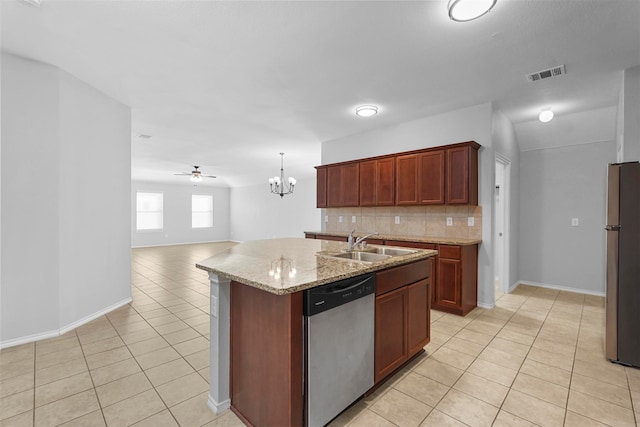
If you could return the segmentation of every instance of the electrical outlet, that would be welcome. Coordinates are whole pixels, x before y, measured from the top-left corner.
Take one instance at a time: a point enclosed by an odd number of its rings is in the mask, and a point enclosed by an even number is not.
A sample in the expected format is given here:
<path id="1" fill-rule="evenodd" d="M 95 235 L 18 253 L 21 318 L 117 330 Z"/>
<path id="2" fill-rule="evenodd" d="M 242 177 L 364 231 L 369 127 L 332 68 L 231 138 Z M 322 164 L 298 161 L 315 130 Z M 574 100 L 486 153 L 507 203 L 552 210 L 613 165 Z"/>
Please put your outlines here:
<path id="1" fill-rule="evenodd" d="M 339 223 L 343 223 L 343 216 L 339 216 L 338 219 Z"/>
<path id="2" fill-rule="evenodd" d="M 451 217 L 446 217 L 446 225 L 448 226 L 452 226 L 453 224 L 453 218 Z"/>
<path id="3" fill-rule="evenodd" d="M 356 216 L 352 216 L 351 221 L 352 223 L 356 223 Z"/>
<path id="4" fill-rule="evenodd" d="M 400 216 L 395 216 L 395 224 L 400 224 Z"/>
<path id="5" fill-rule="evenodd" d="M 468 227 L 473 227 L 475 224 L 475 218 L 473 217 L 468 217 L 468 219 L 467 223 Z"/>
<path id="6" fill-rule="evenodd" d="M 325 215 L 324 220 L 325 223 L 328 223 L 329 219 L 328 215 Z"/>
<path id="7" fill-rule="evenodd" d="M 578 227 L 579 225 L 579 219 L 577 218 L 572 218 L 571 221 L 571 225 L 574 227 Z"/>

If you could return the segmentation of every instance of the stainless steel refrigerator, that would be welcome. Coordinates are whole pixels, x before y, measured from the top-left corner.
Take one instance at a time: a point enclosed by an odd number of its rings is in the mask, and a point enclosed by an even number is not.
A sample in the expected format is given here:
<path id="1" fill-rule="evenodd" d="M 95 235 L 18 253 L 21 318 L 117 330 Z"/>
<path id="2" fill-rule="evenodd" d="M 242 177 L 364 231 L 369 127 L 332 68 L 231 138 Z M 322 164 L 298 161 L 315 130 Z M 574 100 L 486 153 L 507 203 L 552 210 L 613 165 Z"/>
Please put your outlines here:
<path id="1" fill-rule="evenodd" d="M 607 282 L 606 297 L 606 357 L 613 362 L 633 366 L 640 367 L 640 162 L 635 162 L 608 165 L 608 195 L 606 237 L 606 278 Z"/>

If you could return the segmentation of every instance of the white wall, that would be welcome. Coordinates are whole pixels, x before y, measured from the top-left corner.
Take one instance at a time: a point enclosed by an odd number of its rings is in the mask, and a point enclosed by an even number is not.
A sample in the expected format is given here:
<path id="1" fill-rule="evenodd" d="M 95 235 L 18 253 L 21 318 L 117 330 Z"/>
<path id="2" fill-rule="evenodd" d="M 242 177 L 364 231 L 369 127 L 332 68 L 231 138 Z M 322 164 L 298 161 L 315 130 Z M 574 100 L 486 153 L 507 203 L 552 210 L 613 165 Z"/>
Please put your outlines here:
<path id="1" fill-rule="evenodd" d="M 510 164 L 510 171 L 509 206 L 507 207 L 509 211 L 509 229 L 507 233 L 509 240 L 509 274 L 507 278 L 507 282 L 510 287 L 516 285 L 519 279 L 520 213 L 520 150 L 514 126 L 511 122 L 505 115 L 498 111 L 494 111 L 492 125 L 492 136 L 495 153 L 509 160 Z M 493 220 L 494 218 L 483 217 L 485 221 Z"/>
<path id="2" fill-rule="evenodd" d="M 522 281 L 601 295 L 604 291 L 605 221 L 607 164 L 616 160 L 615 140 L 558 148 L 522 152 L 520 158 L 520 222 L 521 226 L 520 243 L 520 277 Z M 579 227 L 572 227 L 571 218 L 579 218 Z"/>
<path id="3" fill-rule="evenodd" d="M 623 122 L 623 139 L 624 143 L 623 156 L 623 161 L 627 162 L 632 161 L 640 161 L 640 66 L 624 70 L 623 99 L 624 110 L 623 113 L 624 117 Z"/>
<path id="4" fill-rule="evenodd" d="M 230 200 L 231 212 L 231 229 L 230 238 L 234 241 L 241 241 L 288 237 L 304 237 L 304 231 L 320 229 L 321 210 L 316 207 L 316 182 L 314 177 L 313 179 L 298 179 L 294 193 L 281 198 L 277 195 L 270 193 L 268 183 L 262 185 L 232 188 Z"/>
<path id="5" fill-rule="evenodd" d="M 48 65 L 2 54 L 2 222 L 1 251 L 2 261 L 1 282 L 0 347 L 56 334 L 130 299 L 130 237 L 128 233 L 130 181 L 130 110 L 64 72 Z M 93 167 L 94 172 L 83 176 L 78 173 Z"/>
<path id="6" fill-rule="evenodd" d="M 483 306 L 493 306 L 495 297 L 494 282 L 492 231 L 491 221 L 484 218 L 492 218 L 495 159 L 492 141 L 492 104 L 482 104 L 475 106 L 428 117 L 327 142 L 322 143 L 322 164 L 325 164 L 449 144 L 473 140 L 482 145 L 479 155 L 479 203 L 482 207 L 483 223 L 482 235 L 483 239 L 479 249 L 478 270 L 478 303 Z M 320 223 L 315 226 L 320 229 Z"/>
<path id="7" fill-rule="evenodd" d="M 164 184 L 138 181 L 131 182 L 131 219 L 130 224 L 132 247 L 152 246 L 230 240 L 230 193 L 229 188 L 204 186 L 195 186 L 185 177 L 185 185 Z M 136 196 L 136 192 L 163 192 L 163 223 L 164 229 L 160 231 L 136 231 Z M 213 195 L 213 228 L 203 229 L 192 229 L 191 204 L 191 198 L 192 194 Z"/>

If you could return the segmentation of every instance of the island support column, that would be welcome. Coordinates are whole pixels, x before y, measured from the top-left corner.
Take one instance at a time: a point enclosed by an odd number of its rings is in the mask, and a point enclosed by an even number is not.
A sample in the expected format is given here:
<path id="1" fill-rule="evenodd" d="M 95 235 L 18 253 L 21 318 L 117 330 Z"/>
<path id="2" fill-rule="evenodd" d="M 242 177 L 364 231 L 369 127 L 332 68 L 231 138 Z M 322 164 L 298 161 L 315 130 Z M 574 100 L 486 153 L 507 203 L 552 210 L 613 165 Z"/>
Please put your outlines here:
<path id="1" fill-rule="evenodd" d="M 230 280 L 209 271 L 210 289 L 210 388 L 208 402 L 209 407 L 217 414 L 230 408 L 231 401 L 230 396 Z"/>

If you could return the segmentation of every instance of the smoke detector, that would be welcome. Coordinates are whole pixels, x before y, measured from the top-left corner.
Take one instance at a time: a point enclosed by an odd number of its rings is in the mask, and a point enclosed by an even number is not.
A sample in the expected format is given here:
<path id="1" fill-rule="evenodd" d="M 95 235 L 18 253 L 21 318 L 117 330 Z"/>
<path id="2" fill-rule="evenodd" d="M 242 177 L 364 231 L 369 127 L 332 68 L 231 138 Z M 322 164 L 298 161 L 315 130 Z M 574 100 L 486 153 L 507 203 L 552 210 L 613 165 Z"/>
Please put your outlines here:
<path id="1" fill-rule="evenodd" d="M 537 81 L 548 78 L 560 76 L 566 74 L 565 65 L 561 65 L 550 68 L 526 75 L 527 80 L 531 82 Z"/>

